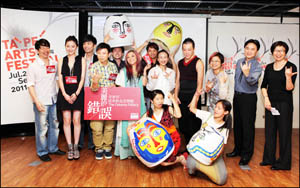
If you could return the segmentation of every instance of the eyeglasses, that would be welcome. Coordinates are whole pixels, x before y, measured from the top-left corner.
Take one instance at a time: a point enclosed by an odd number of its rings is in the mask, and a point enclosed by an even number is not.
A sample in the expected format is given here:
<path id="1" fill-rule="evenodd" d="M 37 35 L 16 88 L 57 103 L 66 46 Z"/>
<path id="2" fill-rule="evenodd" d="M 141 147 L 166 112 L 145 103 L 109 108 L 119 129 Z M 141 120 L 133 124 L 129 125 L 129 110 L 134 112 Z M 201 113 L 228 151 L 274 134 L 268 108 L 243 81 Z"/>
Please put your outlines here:
<path id="1" fill-rule="evenodd" d="M 285 53 L 285 50 L 274 50 L 275 53 Z"/>

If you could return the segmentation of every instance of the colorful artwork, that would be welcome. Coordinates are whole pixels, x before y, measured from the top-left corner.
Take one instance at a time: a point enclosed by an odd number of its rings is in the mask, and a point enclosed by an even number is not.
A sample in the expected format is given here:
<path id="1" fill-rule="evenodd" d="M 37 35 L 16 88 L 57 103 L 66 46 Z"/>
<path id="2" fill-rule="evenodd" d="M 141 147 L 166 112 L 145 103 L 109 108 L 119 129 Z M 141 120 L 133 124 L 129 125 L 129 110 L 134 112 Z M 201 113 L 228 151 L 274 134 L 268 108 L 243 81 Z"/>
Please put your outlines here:
<path id="1" fill-rule="evenodd" d="M 146 118 L 145 120 L 138 124 L 134 124 L 130 126 L 127 130 L 128 135 L 133 149 L 136 155 L 145 165 L 149 167 L 153 167 L 158 165 L 162 162 L 166 160 L 172 153 L 174 149 L 174 145 L 172 140 L 169 134 L 162 125 L 150 118 Z"/>
<path id="2" fill-rule="evenodd" d="M 150 40 L 153 42 L 157 43 L 161 48 L 166 50 L 171 53 L 175 53 L 178 49 L 180 45 L 182 38 L 182 29 L 180 25 L 177 22 L 173 21 L 167 21 L 157 26 L 153 31 L 150 37 Z"/>
<path id="3" fill-rule="evenodd" d="M 204 128 L 202 128 L 197 132 L 194 135 L 191 139 L 187 147 L 188 152 L 197 160 L 203 164 L 208 165 L 210 165 L 213 161 L 217 159 L 222 152 L 224 147 L 224 138 L 213 128 L 208 126 Z"/>
<path id="4" fill-rule="evenodd" d="M 108 43 L 111 47 L 128 46 L 132 45 L 134 40 L 134 37 L 132 25 L 128 18 L 124 15 L 120 14 L 120 15 L 107 16 L 106 21 L 104 27 L 104 37 L 109 33 L 111 39 L 108 42 Z"/>

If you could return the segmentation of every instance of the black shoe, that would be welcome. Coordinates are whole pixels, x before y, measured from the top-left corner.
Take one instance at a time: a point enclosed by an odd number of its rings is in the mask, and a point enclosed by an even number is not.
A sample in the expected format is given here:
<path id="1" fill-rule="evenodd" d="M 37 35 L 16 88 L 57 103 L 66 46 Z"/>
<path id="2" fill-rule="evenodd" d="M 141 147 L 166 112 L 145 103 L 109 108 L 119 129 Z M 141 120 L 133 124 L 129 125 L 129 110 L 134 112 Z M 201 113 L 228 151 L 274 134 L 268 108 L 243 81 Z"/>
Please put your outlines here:
<path id="1" fill-rule="evenodd" d="M 260 166 L 264 166 L 271 165 L 273 164 L 269 163 L 263 161 L 259 163 Z"/>
<path id="2" fill-rule="evenodd" d="M 235 151 L 234 151 L 230 153 L 227 153 L 226 156 L 228 157 L 234 157 L 239 156 L 239 153 Z"/>
<path id="3" fill-rule="evenodd" d="M 273 165 L 271 168 L 271 170 L 290 170 L 292 168 L 284 168 L 277 166 Z"/>
<path id="4" fill-rule="evenodd" d="M 245 158 L 243 158 L 239 161 L 239 165 L 247 165 L 248 164 L 250 160 Z"/>
<path id="5" fill-rule="evenodd" d="M 95 150 L 95 146 L 91 146 L 93 147 L 88 147 L 89 150 Z"/>
<path id="6" fill-rule="evenodd" d="M 49 154 L 61 155 L 65 155 L 67 153 L 63 151 L 62 151 L 59 149 L 55 152 Z"/>
<path id="7" fill-rule="evenodd" d="M 45 162 L 51 161 L 51 159 L 48 154 L 44 154 L 46 155 L 39 156 L 40 159 Z"/>

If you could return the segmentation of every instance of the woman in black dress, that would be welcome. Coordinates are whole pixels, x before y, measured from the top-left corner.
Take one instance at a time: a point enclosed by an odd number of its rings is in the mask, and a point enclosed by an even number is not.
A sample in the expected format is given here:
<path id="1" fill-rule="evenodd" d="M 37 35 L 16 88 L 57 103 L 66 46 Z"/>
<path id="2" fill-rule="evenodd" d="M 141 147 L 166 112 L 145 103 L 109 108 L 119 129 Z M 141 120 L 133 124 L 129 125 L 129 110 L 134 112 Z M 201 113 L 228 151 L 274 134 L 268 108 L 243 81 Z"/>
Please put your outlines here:
<path id="1" fill-rule="evenodd" d="M 289 49 L 287 44 L 281 40 L 276 42 L 271 45 L 271 52 L 275 61 L 275 62 L 268 64 L 265 70 L 263 81 L 261 86 L 264 99 L 265 113 L 265 145 L 264 149 L 263 160 L 260 164 L 261 166 L 272 165 L 271 170 L 290 170 L 291 166 L 291 142 L 292 132 L 293 110 L 293 91 L 296 78 L 297 70 L 295 65 L 287 60 L 286 55 Z M 277 129 L 279 133 L 279 159 L 276 161 L 276 147 Z M 280 115 L 271 114 L 274 109 L 279 111 Z"/>
<path id="2" fill-rule="evenodd" d="M 80 155 L 79 154 L 78 145 L 81 127 L 80 120 L 81 116 L 81 112 L 84 108 L 84 90 L 83 86 L 84 84 L 85 72 L 86 66 L 84 58 L 75 55 L 78 47 L 78 42 L 75 36 L 68 36 L 65 42 L 65 46 L 67 54 L 64 58 L 59 61 L 58 67 L 59 89 L 58 97 L 57 102 L 57 107 L 59 111 L 62 111 L 63 119 L 63 126 L 65 135 L 68 145 L 68 160 L 79 159 Z M 71 136 L 71 117 L 73 117 L 74 133 L 74 145 L 73 147 Z M 73 115 L 71 114 L 73 111 Z"/>

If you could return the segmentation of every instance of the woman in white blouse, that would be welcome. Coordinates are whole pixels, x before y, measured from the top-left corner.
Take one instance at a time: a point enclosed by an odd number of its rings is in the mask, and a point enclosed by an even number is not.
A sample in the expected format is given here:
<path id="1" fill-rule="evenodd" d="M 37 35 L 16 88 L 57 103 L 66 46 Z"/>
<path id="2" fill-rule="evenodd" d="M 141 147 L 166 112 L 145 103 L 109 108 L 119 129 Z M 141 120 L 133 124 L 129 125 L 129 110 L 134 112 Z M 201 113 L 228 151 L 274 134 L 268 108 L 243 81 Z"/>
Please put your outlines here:
<path id="1" fill-rule="evenodd" d="M 229 84 L 228 77 L 224 70 L 223 71 L 222 65 L 224 62 L 224 56 L 219 52 L 215 52 L 210 56 L 209 61 L 209 65 L 210 69 L 206 72 L 206 78 L 205 91 L 208 95 L 208 100 L 209 102 L 208 109 L 212 114 L 214 111 L 215 105 L 218 100 L 223 99 L 228 99 L 229 92 Z"/>
<path id="2" fill-rule="evenodd" d="M 177 64 L 173 63 L 175 62 L 170 63 L 169 60 L 174 61 L 174 58 L 169 58 L 169 53 L 165 50 L 160 50 L 158 53 L 158 57 L 157 61 L 158 61 L 157 65 L 150 70 L 148 74 L 148 82 L 146 86 L 149 91 L 152 91 L 158 89 L 163 91 L 164 95 L 167 96 L 169 92 L 171 92 L 175 87 L 175 80 L 176 74 L 175 72 L 176 68 L 175 66 L 173 71 L 172 66 Z M 165 96 L 164 102 L 164 104 L 171 105 L 173 105 L 172 104 L 171 100 L 166 97 Z"/>

